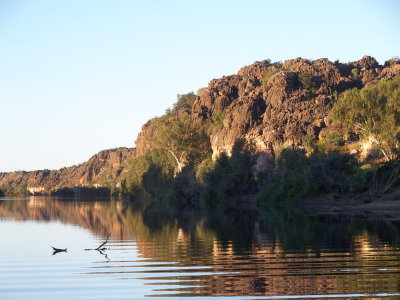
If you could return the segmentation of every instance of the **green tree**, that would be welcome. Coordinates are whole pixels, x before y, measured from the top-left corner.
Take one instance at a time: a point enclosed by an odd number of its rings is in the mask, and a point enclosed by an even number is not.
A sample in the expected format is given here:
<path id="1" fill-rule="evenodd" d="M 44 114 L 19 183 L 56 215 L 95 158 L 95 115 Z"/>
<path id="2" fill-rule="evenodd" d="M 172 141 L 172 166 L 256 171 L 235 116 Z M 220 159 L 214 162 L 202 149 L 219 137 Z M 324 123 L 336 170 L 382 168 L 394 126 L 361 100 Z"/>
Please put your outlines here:
<path id="1" fill-rule="evenodd" d="M 179 110 L 183 109 L 188 111 L 189 112 L 191 111 L 193 103 L 197 97 L 197 95 L 192 92 L 185 94 L 182 95 L 180 94 L 177 95 L 177 101 L 173 106 L 174 109 Z"/>
<path id="2" fill-rule="evenodd" d="M 313 184 L 309 181 L 310 175 L 310 170 L 307 158 L 304 151 L 300 149 L 283 149 L 276 158 L 275 166 L 266 186 L 263 189 L 263 191 L 259 200 L 259 204 L 263 207 L 269 203 L 282 203 L 290 201 L 293 201 L 305 198 L 312 194 L 314 190 Z"/>
<path id="3" fill-rule="evenodd" d="M 27 185 L 25 184 L 20 184 L 10 183 L 10 182 L 1 186 L 0 185 L 0 190 L 1 190 L 3 195 L 10 196 L 20 196 L 29 195 L 29 191 L 27 189 Z"/>
<path id="4" fill-rule="evenodd" d="M 318 144 L 318 146 L 326 151 L 336 147 L 342 146 L 346 145 L 342 134 L 339 132 L 335 130 L 330 130 L 321 135 Z"/>
<path id="5" fill-rule="evenodd" d="M 319 85 L 315 76 L 312 75 L 307 73 L 299 73 L 298 75 L 298 79 L 302 87 L 311 91 L 314 92 L 319 88 Z"/>
<path id="6" fill-rule="evenodd" d="M 382 80 L 377 85 L 368 88 L 347 90 L 341 95 L 331 111 L 332 118 L 337 121 L 341 122 L 349 128 L 353 130 L 355 129 L 360 130 L 364 139 L 368 139 L 375 143 L 388 161 L 397 157 L 399 148 L 400 128 L 400 74 L 391 80 Z"/>
<path id="7" fill-rule="evenodd" d="M 171 119 L 165 120 L 159 128 L 154 140 L 155 147 L 168 151 L 174 159 L 176 163 L 176 173 L 180 173 L 184 165 L 201 162 L 211 150 L 210 141 L 204 129 L 191 123 L 189 117 L 190 116 L 183 116 L 178 120 Z"/>
<path id="8" fill-rule="evenodd" d="M 303 137 L 302 144 L 304 148 L 305 148 L 308 153 L 312 153 L 316 151 L 317 147 L 317 144 L 316 139 L 314 134 L 310 133 L 308 133 Z"/>
<path id="9" fill-rule="evenodd" d="M 361 76 L 360 72 L 358 68 L 354 68 L 351 70 L 352 76 L 351 76 L 353 80 L 357 81 L 361 81 Z"/>
<path id="10" fill-rule="evenodd" d="M 262 73 L 261 81 L 262 85 L 266 85 L 267 84 L 269 79 L 275 74 L 279 71 L 279 67 L 278 67 L 273 66 L 269 67 L 265 70 Z"/>
<path id="11" fill-rule="evenodd" d="M 168 178 L 172 178 L 175 168 L 175 163 L 169 154 L 165 150 L 159 149 L 152 149 L 149 153 L 140 156 L 132 160 L 129 165 L 128 170 L 125 176 L 125 185 L 127 193 L 133 196 L 139 196 L 151 189 L 151 183 L 149 182 L 152 178 L 151 174 L 157 174 L 158 177 L 154 176 L 154 181 L 160 182 L 164 180 L 163 182 L 167 182 Z"/>
<path id="12" fill-rule="evenodd" d="M 386 61 L 385 61 L 384 65 L 385 67 L 389 67 L 397 64 L 400 64 L 400 57 L 396 56 L 394 57 L 393 57 L 390 59 Z"/>

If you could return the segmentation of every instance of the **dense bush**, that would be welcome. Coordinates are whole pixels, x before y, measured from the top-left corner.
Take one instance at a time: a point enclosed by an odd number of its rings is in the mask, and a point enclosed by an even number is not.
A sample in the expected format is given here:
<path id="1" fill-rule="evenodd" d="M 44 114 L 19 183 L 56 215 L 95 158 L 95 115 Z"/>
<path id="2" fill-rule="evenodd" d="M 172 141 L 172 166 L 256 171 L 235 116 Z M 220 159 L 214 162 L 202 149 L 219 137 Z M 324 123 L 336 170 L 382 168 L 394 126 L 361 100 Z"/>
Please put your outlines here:
<path id="1" fill-rule="evenodd" d="M 212 159 L 211 155 L 205 159 L 199 164 L 196 166 L 195 167 L 195 174 L 196 180 L 200 183 L 204 185 L 206 180 L 207 174 L 211 172 L 214 167 L 214 163 Z"/>
<path id="2" fill-rule="evenodd" d="M 194 171 L 189 167 L 185 167 L 174 179 L 168 193 L 168 201 L 177 209 L 181 211 L 188 209 L 196 209 L 200 208 L 200 201 L 202 190 L 202 186 L 196 179 Z"/>
<path id="3" fill-rule="evenodd" d="M 400 57 L 396 56 L 397 57 L 392 57 L 392 58 L 386 61 L 385 61 L 384 65 L 385 67 L 389 67 L 397 64 L 400 64 Z"/>
<path id="4" fill-rule="evenodd" d="M 267 204 L 274 204 L 291 201 L 299 200 L 303 200 L 313 194 L 314 188 L 307 179 L 300 176 L 294 176 L 288 180 L 272 183 L 266 186 L 261 195 L 259 201 L 262 207 Z"/>
<path id="5" fill-rule="evenodd" d="M 50 192 L 51 195 L 54 196 L 65 196 L 69 197 L 71 196 L 75 196 L 75 192 L 73 188 L 64 187 L 64 188 L 57 189 Z"/>
<path id="6" fill-rule="evenodd" d="M 302 145 L 308 153 L 311 153 L 317 150 L 317 144 L 316 139 L 314 134 L 308 134 L 304 136 L 302 141 Z"/>
<path id="7" fill-rule="evenodd" d="M 314 152 L 308 158 L 305 154 L 305 152 L 300 150 L 284 149 L 277 159 L 276 166 L 268 183 L 265 187 L 260 198 L 260 204 L 275 202 L 283 202 L 308 199 L 318 194 L 336 192 L 348 192 L 353 191 L 357 184 L 359 185 L 363 178 L 355 176 L 359 170 L 357 162 L 353 156 L 335 151 L 327 153 Z"/>
<path id="8" fill-rule="evenodd" d="M 168 176 L 160 165 L 156 164 L 151 164 L 147 170 L 143 173 L 142 178 L 142 186 L 145 192 L 146 192 L 153 198 L 151 199 L 156 199 L 160 197 L 165 197 L 165 193 L 171 181 L 172 176 Z"/>
<path id="9" fill-rule="evenodd" d="M 197 95 L 192 92 L 185 94 L 182 95 L 180 94 L 177 95 L 177 101 L 173 106 L 173 110 L 186 110 L 190 111 L 194 102 L 197 97 Z"/>
<path id="10" fill-rule="evenodd" d="M 74 190 L 75 196 L 82 197 L 107 197 L 110 195 L 110 191 L 108 188 L 104 187 L 97 187 L 81 186 L 83 187 L 78 187 L 74 188 Z"/>
<path id="11" fill-rule="evenodd" d="M 298 79 L 301 86 L 302 87 L 309 90 L 314 92 L 319 88 L 319 84 L 315 76 L 312 75 L 307 73 L 299 73 L 298 75 Z"/>
<path id="12" fill-rule="evenodd" d="M 318 141 L 318 146 L 324 150 L 329 150 L 330 148 L 341 147 L 339 146 L 344 146 L 345 142 L 343 136 L 340 132 L 336 131 L 329 131 L 327 132 L 321 136 L 319 143 Z"/>
<path id="13" fill-rule="evenodd" d="M 351 188 L 349 178 L 355 174 L 359 166 L 355 158 L 348 154 L 344 154 L 337 151 L 333 151 L 326 154 L 320 153 L 315 153 L 310 156 L 309 164 L 310 170 L 310 182 L 315 186 L 315 191 L 319 193 L 340 192 L 348 192 Z"/>
<path id="14" fill-rule="evenodd" d="M 211 122 L 209 132 L 210 134 L 218 131 L 222 129 L 223 127 L 223 122 L 225 115 L 223 112 L 215 113 L 214 113 L 211 118 Z"/>
<path id="15" fill-rule="evenodd" d="M 265 186 L 260 199 L 261 202 L 279 202 L 300 199 L 312 193 L 312 188 L 309 184 L 310 172 L 308 165 L 308 160 L 305 154 L 305 152 L 299 149 L 291 150 L 293 149 L 283 149 L 277 157 L 275 167 L 267 185 Z"/>
<path id="16" fill-rule="evenodd" d="M 400 161 L 397 159 L 382 164 L 378 167 L 374 176 L 374 184 L 375 188 L 378 193 L 384 193 L 388 191 L 393 187 L 399 184 L 400 180 Z"/>
<path id="17" fill-rule="evenodd" d="M 8 183 L 0 186 L 0 190 L 2 191 L 3 195 L 8 196 L 24 196 L 29 195 L 29 191 L 27 189 L 27 185 L 23 184 L 16 184 Z"/>
<path id="18" fill-rule="evenodd" d="M 269 67 L 265 70 L 263 71 L 261 81 L 262 85 L 266 85 L 268 82 L 269 78 L 275 74 L 279 71 L 278 67 L 274 66 L 270 66 L 272 67 Z"/>
<path id="19" fill-rule="evenodd" d="M 358 68 L 353 68 L 351 71 L 352 75 L 351 76 L 353 80 L 357 81 L 361 81 L 361 76 L 360 72 Z"/>
<path id="20" fill-rule="evenodd" d="M 152 185 L 156 188 L 162 188 L 156 185 L 159 184 L 165 184 L 174 176 L 176 164 L 173 158 L 166 150 L 158 149 L 153 149 L 148 154 L 137 157 L 131 161 L 127 172 L 124 178 L 125 193 L 133 197 L 143 197 L 147 193 L 155 194 L 152 191 Z"/>
<path id="21" fill-rule="evenodd" d="M 249 194 L 256 192 L 257 182 L 256 184 L 253 168 L 255 161 L 252 151 L 251 145 L 246 144 L 244 140 L 237 140 L 233 146 L 230 158 L 226 153 L 222 153 L 215 162 L 212 168 L 204 174 L 205 191 L 205 201 L 207 206 L 212 207 L 222 203 L 227 206 L 236 205 L 233 203 L 229 203 L 233 196 Z"/>

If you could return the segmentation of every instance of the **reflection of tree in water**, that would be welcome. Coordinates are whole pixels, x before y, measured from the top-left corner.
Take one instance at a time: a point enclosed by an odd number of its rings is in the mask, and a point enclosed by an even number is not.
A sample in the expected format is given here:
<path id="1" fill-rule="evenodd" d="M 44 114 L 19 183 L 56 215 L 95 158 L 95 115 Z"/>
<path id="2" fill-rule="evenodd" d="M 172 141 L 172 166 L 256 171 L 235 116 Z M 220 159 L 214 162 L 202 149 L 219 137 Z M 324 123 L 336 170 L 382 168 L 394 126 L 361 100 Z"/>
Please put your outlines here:
<path id="1" fill-rule="evenodd" d="M 213 266 L 214 271 L 227 274 L 200 277 L 194 276 L 183 277 L 179 275 L 179 280 L 194 280 L 199 281 L 198 295 L 284 295 L 293 294 L 299 291 L 307 291 L 311 294 L 328 294 L 338 289 L 344 293 L 374 292 L 365 283 L 370 278 L 365 274 L 348 273 L 352 270 L 359 270 L 372 267 L 370 256 L 379 255 L 382 248 L 394 251 L 392 245 L 399 245 L 398 224 L 377 220 L 363 221 L 343 216 L 310 218 L 294 209 L 283 211 L 275 207 L 276 211 L 270 211 L 266 219 L 257 218 L 251 210 L 242 216 L 221 214 L 216 213 L 206 219 L 202 219 L 193 226 L 193 219 L 187 217 L 188 211 L 182 221 L 178 214 L 172 215 L 161 208 L 146 212 L 147 216 L 146 222 L 153 220 L 164 220 L 153 229 L 148 241 L 157 241 L 158 247 L 154 247 L 143 239 L 139 244 L 144 257 L 155 258 L 165 261 L 179 261 L 183 266 L 202 265 Z M 396 291 L 399 275 L 385 278 L 386 290 Z M 190 223 L 184 223 L 188 218 Z"/>
<path id="2" fill-rule="evenodd" d="M 286 295 L 295 293 L 300 290 L 312 294 L 326 294 L 334 290 L 357 293 L 368 290 L 363 285 L 370 275 L 340 272 L 343 269 L 360 269 L 371 268 L 376 262 L 371 261 L 372 257 L 381 255 L 383 249 L 387 249 L 389 257 L 395 246 L 399 245 L 399 235 L 398 224 L 392 222 L 372 221 L 362 221 L 342 216 L 332 217 L 309 218 L 294 210 L 281 210 L 275 207 L 266 213 L 267 218 L 261 219 L 252 211 L 245 212 L 241 215 L 236 214 L 228 215 L 217 212 L 207 218 L 203 218 L 197 213 L 186 212 L 172 213 L 160 208 L 151 207 L 144 212 L 133 210 L 119 201 L 70 202 L 33 198 L 28 201 L 4 201 L 0 205 L 0 217 L 19 219 L 58 220 L 87 228 L 99 235 L 106 236 L 110 232 L 113 240 L 135 238 L 137 245 L 137 249 L 141 257 L 163 262 L 176 262 L 176 268 L 199 266 L 208 268 L 193 271 L 190 275 L 172 274 L 167 278 L 184 286 L 185 281 L 196 282 L 196 288 L 188 288 L 188 293 L 195 291 L 200 295 Z M 396 290 L 400 275 L 392 274 L 384 282 L 386 291 Z M 154 276 L 146 279 L 154 283 L 164 278 L 155 272 Z M 209 275 L 196 275 L 199 271 L 209 273 Z"/>
<path id="3" fill-rule="evenodd" d="M 396 246 L 400 245 L 400 223 L 397 221 L 390 221 L 382 219 L 368 219 L 362 218 L 352 215 L 324 215 L 311 217 L 307 216 L 299 210 L 293 207 L 287 206 L 283 209 L 278 207 L 269 207 L 264 211 L 265 215 L 261 222 L 262 231 L 267 234 L 270 238 L 278 240 L 284 250 L 311 251 L 317 253 L 322 249 L 346 249 L 350 250 L 354 248 L 354 240 L 356 236 L 367 234 L 373 240 L 380 245 L 386 244 Z"/>
<path id="4" fill-rule="evenodd" d="M 398 246 L 400 240 L 398 222 L 383 220 L 361 220 L 355 217 L 337 216 L 308 217 L 295 209 L 284 209 L 277 207 L 270 207 L 261 218 L 257 212 L 250 210 L 235 214 L 228 215 L 217 211 L 205 218 L 196 211 L 172 212 L 162 207 L 149 207 L 143 211 L 139 209 L 134 209 L 120 201 L 61 201 L 37 197 L 30 197 L 28 201 L 0 201 L 0 217 L 12 218 L 18 220 L 32 219 L 41 220 L 57 220 L 67 223 L 75 224 L 91 230 L 99 235 L 106 236 L 110 233 L 113 238 L 124 238 L 151 239 L 155 237 L 167 240 L 174 236 L 177 240 L 184 235 L 195 235 L 201 232 L 202 238 L 205 239 L 204 232 L 211 236 L 210 240 L 217 240 L 222 244 L 231 243 L 246 248 L 261 237 L 278 242 L 283 250 L 317 251 L 322 248 L 339 249 L 353 249 L 354 237 L 365 232 L 374 237 L 374 243 L 387 244 Z"/>

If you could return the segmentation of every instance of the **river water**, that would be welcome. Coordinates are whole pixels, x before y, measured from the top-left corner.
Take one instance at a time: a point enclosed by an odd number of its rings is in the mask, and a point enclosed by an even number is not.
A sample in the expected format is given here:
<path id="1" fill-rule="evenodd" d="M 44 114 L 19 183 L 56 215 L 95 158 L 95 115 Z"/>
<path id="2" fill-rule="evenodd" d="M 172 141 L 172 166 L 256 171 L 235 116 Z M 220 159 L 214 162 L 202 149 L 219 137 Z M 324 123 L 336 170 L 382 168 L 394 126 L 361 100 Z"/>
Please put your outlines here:
<path id="1" fill-rule="evenodd" d="M 240 219 L 226 220 L 221 216 L 211 220 L 187 214 L 180 218 L 167 217 L 161 213 L 147 212 L 132 209 L 119 201 L 95 200 L 78 201 L 58 198 L 29 197 L 25 198 L 0 198 L 0 299 L 136 299 L 144 297 L 158 299 L 162 297 L 208 299 L 369 299 L 400 299 L 400 273 L 399 224 L 390 221 L 328 218 L 314 220 L 298 215 L 283 217 L 275 214 L 272 221 L 260 224 Z M 84 249 L 95 249 L 105 241 L 109 233 L 109 239 L 101 251 Z M 67 252 L 53 253 L 52 247 L 67 248 Z"/>

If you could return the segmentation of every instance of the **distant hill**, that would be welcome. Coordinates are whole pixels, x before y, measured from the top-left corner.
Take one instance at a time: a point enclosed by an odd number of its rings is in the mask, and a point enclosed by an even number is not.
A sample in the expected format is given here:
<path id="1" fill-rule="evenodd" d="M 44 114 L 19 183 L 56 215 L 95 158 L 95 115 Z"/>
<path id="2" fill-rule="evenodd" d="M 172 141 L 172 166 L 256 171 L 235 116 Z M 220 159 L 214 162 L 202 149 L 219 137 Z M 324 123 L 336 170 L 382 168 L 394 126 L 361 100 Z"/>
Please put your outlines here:
<path id="1" fill-rule="evenodd" d="M 5 173 L 0 173 L 0 187 L 9 184 L 26 186 L 33 193 L 40 193 L 46 190 L 52 190 L 65 187 L 86 186 L 107 186 L 110 184 L 115 185 L 126 169 L 129 160 L 135 156 L 135 148 L 116 148 L 114 149 L 104 150 L 91 157 L 87 162 L 73 166 L 56 170 L 21 171 Z"/>

